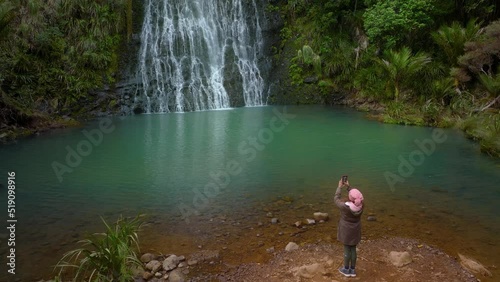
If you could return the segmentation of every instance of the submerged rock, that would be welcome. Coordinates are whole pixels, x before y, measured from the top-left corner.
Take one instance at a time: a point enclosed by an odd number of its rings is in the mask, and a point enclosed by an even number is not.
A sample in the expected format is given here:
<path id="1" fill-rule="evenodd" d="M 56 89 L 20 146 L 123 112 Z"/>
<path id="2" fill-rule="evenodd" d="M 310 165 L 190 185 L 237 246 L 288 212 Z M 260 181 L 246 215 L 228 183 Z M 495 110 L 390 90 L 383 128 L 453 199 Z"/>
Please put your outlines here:
<path id="1" fill-rule="evenodd" d="M 476 274 L 480 274 L 484 276 L 488 276 L 490 277 L 492 276 L 491 272 L 487 269 L 480 263 L 472 259 L 460 254 L 458 254 L 460 259 L 460 263 L 463 267 L 472 272 Z"/>

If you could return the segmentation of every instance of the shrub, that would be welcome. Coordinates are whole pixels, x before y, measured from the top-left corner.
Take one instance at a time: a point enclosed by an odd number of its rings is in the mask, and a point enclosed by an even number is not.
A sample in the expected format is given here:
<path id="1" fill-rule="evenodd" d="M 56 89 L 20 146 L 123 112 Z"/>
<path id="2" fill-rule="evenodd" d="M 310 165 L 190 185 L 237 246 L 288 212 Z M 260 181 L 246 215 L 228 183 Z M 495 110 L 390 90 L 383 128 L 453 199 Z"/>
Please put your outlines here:
<path id="1" fill-rule="evenodd" d="M 139 242 L 137 233 L 141 226 L 140 215 L 132 219 L 120 217 L 113 227 L 107 224 L 105 220 L 101 218 L 107 229 L 105 233 L 97 233 L 87 238 L 78 242 L 84 246 L 80 248 L 67 252 L 57 264 L 54 268 L 60 268 L 59 277 L 65 269 L 69 269 L 73 275 L 73 281 L 80 281 L 84 280 L 91 281 L 129 281 L 133 278 L 131 267 L 135 265 L 141 267 L 142 265 L 137 256 L 139 249 Z"/>

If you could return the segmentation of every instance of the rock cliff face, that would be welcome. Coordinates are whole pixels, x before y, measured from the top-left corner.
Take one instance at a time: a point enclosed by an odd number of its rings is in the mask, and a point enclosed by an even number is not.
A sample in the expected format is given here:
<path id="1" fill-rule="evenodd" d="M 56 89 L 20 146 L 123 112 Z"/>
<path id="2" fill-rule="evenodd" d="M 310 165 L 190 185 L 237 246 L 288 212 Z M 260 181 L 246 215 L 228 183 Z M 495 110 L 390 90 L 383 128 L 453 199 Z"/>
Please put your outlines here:
<path id="1" fill-rule="evenodd" d="M 261 51 L 257 53 L 257 64 L 264 83 L 262 97 L 262 104 L 317 104 L 328 103 L 329 99 L 315 83 L 303 83 L 299 86 L 291 84 L 289 73 L 290 60 L 296 55 L 297 50 L 293 43 L 293 38 L 282 44 L 280 34 L 285 22 L 281 17 L 279 11 L 274 9 L 268 9 L 269 5 L 278 5 L 280 1 L 276 0 L 257 0 L 255 5 L 259 8 L 257 17 L 259 21 L 261 32 L 260 43 Z M 141 33 L 143 21 L 143 2 L 134 0 L 134 33 L 124 47 L 122 55 L 120 79 L 113 90 L 116 94 L 116 98 L 113 102 L 114 110 L 124 114 L 138 114 L 144 112 L 144 106 L 139 94 L 144 90 L 141 80 L 141 74 L 138 70 L 139 58 L 138 54 L 141 47 Z M 245 86 L 237 64 L 233 63 L 225 65 L 221 71 L 224 77 L 222 84 L 229 96 L 229 103 L 231 107 L 245 106 L 245 101 L 242 95 Z M 228 48 L 223 55 L 225 62 L 234 62 L 236 56 L 234 50 Z M 245 1 L 243 5 L 248 10 L 252 10 L 253 1 Z"/>

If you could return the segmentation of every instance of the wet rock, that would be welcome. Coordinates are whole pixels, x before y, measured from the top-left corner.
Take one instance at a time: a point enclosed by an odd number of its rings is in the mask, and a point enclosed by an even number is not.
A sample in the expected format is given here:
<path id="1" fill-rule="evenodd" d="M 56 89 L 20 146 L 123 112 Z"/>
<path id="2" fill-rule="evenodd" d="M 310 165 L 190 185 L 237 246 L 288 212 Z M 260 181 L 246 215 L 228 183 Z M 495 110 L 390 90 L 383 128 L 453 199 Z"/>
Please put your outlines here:
<path id="1" fill-rule="evenodd" d="M 400 267 L 404 266 L 412 262 L 412 259 L 409 253 L 407 252 L 401 252 L 391 251 L 389 254 L 389 259 L 394 266 Z"/>
<path id="2" fill-rule="evenodd" d="M 168 281 L 171 282 L 184 282 L 186 280 L 185 277 L 185 276 L 180 269 L 176 269 L 169 273 L 169 276 Z"/>
<path id="3" fill-rule="evenodd" d="M 176 255 L 172 255 L 168 257 L 163 261 L 163 268 L 168 271 L 176 268 L 179 263 L 179 259 Z"/>
<path id="4" fill-rule="evenodd" d="M 140 259 L 142 263 L 147 263 L 155 259 L 157 257 L 153 254 L 149 253 L 146 253 L 142 255 Z"/>
<path id="5" fill-rule="evenodd" d="M 144 272 L 142 276 L 144 280 L 148 280 L 152 278 L 154 275 L 150 272 Z"/>
<path id="6" fill-rule="evenodd" d="M 285 248 L 285 251 L 289 252 L 290 251 L 298 250 L 299 248 L 299 247 L 296 243 L 292 242 L 289 242 Z"/>
<path id="7" fill-rule="evenodd" d="M 325 221 L 329 219 L 329 217 L 328 213 L 316 212 L 313 215 L 315 220 L 317 221 L 321 221 L 321 220 Z"/>
<path id="8" fill-rule="evenodd" d="M 378 219 L 374 216 L 368 216 L 367 219 L 367 221 L 375 221 Z"/>
<path id="9" fill-rule="evenodd" d="M 475 274 L 482 274 L 480 275 L 491 277 L 492 275 L 493 274 L 480 263 L 470 258 L 460 254 L 458 254 L 460 259 L 460 264 L 465 268 Z"/>
<path id="10" fill-rule="evenodd" d="M 161 269 L 162 265 L 158 260 L 152 260 L 146 264 L 146 269 L 149 270 L 154 273 Z"/>

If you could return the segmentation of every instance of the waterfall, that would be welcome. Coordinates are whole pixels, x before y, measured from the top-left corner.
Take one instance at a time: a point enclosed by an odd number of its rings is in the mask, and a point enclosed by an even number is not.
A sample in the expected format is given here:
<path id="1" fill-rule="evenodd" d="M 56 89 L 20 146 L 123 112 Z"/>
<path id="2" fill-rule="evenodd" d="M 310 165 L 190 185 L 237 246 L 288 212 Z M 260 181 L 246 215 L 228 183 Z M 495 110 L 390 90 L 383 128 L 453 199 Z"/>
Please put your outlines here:
<path id="1" fill-rule="evenodd" d="M 265 104 L 264 89 L 264 80 L 259 69 L 258 60 L 263 52 L 262 34 L 256 0 L 147 0 L 145 4 L 143 28 L 141 34 L 141 44 L 138 61 L 138 86 L 135 98 L 136 105 L 141 105 L 146 113 L 177 112 L 205 110 L 226 108 L 234 106 L 256 106 Z"/>

